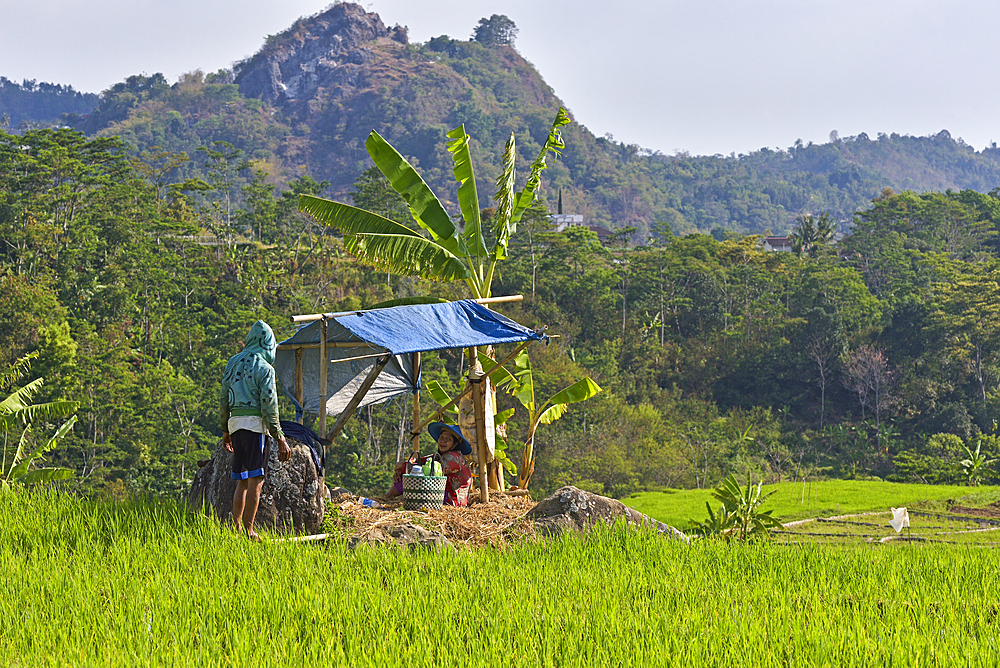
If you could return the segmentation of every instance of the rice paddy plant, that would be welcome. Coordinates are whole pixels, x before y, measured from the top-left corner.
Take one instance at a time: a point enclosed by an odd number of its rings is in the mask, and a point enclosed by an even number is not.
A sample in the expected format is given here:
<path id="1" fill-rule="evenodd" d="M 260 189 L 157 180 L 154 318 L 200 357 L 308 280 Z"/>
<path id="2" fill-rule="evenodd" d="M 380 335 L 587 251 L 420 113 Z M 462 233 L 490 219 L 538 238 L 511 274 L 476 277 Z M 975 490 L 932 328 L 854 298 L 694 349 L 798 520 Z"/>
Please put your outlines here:
<path id="1" fill-rule="evenodd" d="M 688 545 L 618 526 L 599 531 L 583 541 L 573 536 L 519 544 L 504 550 L 417 551 L 368 547 L 349 550 L 342 544 L 252 543 L 178 505 L 138 500 L 115 504 L 37 490 L 0 495 L 0 648 L 3 664 L 76 666 L 417 665 L 522 666 L 731 665 L 986 665 L 998 662 L 999 551 L 958 546 L 897 545 L 844 547 L 698 542 Z"/>

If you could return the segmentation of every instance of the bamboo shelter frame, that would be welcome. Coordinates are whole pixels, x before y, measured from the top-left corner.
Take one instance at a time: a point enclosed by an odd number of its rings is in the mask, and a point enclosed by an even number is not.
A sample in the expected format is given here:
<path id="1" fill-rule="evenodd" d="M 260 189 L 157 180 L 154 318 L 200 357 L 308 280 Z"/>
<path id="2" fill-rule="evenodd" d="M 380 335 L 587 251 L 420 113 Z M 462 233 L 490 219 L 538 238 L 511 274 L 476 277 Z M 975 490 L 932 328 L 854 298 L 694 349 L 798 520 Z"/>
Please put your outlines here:
<path id="1" fill-rule="evenodd" d="M 320 321 L 320 341 L 316 343 L 278 344 L 278 350 L 294 350 L 295 399 L 301 407 L 304 398 L 303 375 L 303 349 L 319 349 L 319 359 L 333 363 L 348 362 L 373 358 L 377 360 L 338 418 L 331 430 L 327 433 L 327 408 L 325 399 L 328 395 L 327 376 L 327 364 L 319 364 L 319 393 L 324 400 L 319 401 L 318 435 L 327 442 L 338 436 L 394 355 L 391 351 L 372 348 L 375 352 L 354 357 L 329 359 L 327 348 L 357 348 L 363 343 L 328 341 L 328 325 L 334 314 L 323 313 L 292 316 L 290 321 L 297 323 Z M 487 473 L 487 437 L 485 427 L 485 399 L 482 381 L 513 359 L 531 343 L 540 339 L 533 338 L 522 342 L 512 353 L 485 371 L 472 366 L 469 372 L 469 386 L 459 395 L 432 413 L 430 417 L 421 420 L 420 388 L 418 382 L 422 363 L 420 351 L 410 353 L 413 367 L 413 378 L 416 386 L 413 391 L 413 427 L 410 431 L 412 452 L 419 452 L 419 437 L 425 427 L 472 392 L 476 422 L 476 443 L 479 465 L 480 498 L 483 503 L 489 501 L 489 485 Z M 472 300 L 479 304 L 505 303 L 523 300 L 522 294 L 509 296 Z M 476 347 L 466 348 L 474 361 L 477 354 Z M 547 327 L 543 327 L 533 332 L 541 336 Z"/>

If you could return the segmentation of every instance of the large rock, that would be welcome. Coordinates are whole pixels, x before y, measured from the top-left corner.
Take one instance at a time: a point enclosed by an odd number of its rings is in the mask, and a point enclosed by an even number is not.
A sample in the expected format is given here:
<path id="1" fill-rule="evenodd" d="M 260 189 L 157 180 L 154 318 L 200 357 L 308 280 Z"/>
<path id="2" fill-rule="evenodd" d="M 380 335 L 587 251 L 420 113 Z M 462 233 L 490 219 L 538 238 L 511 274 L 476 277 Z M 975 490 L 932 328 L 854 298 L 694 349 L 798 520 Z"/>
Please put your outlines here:
<path id="1" fill-rule="evenodd" d="M 655 520 L 626 506 L 620 501 L 584 491 L 572 486 L 564 486 L 537 504 L 526 516 L 534 521 L 536 532 L 545 535 L 550 535 L 565 530 L 572 530 L 581 534 L 597 523 L 612 524 L 623 518 L 630 525 L 653 527 L 663 535 L 687 541 L 687 536 L 675 528 Z"/>
<path id="2" fill-rule="evenodd" d="M 259 505 L 254 526 L 279 531 L 293 531 L 303 533 L 315 533 L 319 528 L 324 515 L 326 492 L 324 481 L 317 470 L 309 447 L 293 438 L 287 438 L 292 457 L 286 463 L 277 460 L 277 443 L 271 448 Z M 230 476 L 233 455 L 225 450 L 220 439 L 211 460 L 195 474 L 187 502 L 194 508 L 203 508 L 223 521 L 227 520 L 231 514 L 236 482 Z"/>

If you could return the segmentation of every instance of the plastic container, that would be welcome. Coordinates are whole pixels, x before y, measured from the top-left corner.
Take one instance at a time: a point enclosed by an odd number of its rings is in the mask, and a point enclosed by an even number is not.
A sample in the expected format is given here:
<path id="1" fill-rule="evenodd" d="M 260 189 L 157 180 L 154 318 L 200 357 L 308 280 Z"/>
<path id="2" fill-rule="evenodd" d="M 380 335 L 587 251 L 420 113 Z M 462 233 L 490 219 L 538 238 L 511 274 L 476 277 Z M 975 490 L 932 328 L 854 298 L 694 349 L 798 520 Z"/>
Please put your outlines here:
<path id="1" fill-rule="evenodd" d="M 423 476 L 424 474 L 421 465 L 414 464 L 411 468 L 409 475 L 416 476 Z"/>
<path id="2" fill-rule="evenodd" d="M 362 505 L 366 507 L 377 508 L 382 508 L 382 504 L 375 500 L 364 497 L 359 497 L 358 502 Z"/>

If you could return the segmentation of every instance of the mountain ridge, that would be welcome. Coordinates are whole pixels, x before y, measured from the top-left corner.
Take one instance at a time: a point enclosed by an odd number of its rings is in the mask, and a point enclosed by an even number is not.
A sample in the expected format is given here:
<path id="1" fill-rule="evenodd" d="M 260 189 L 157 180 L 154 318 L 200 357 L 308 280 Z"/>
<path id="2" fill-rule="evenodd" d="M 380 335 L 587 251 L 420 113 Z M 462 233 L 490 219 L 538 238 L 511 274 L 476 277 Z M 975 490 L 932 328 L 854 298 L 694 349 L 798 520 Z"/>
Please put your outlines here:
<path id="1" fill-rule="evenodd" d="M 516 135 L 521 173 L 537 152 L 561 100 L 532 65 L 509 45 L 490 45 L 438 36 L 423 44 L 410 44 L 403 26 L 387 27 L 379 15 L 352 3 L 338 3 L 313 16 L 301 18 L 284 31 L 269 38 L 257 53 L 226 70 L 211 74 L 191 73 L 172 85 L 160 76 L 131 78 L 102 92 L 100 105 L 91 115 L 66 117 L 63 122 L 92 135 L 121 135 L 140 152 L 158 148 L 195 154 L 197 147 L 222 139 L 240 149 L 278 185 L 304 173 L 331 183 L 330 195 L 344 200 L 359 174 L 370 165 L 363 140 L 374 128 L 408 157 L 451 209 L 455 190 L 444 133 L 462 123 L 474 138 L 473 153 L 483 206 L 490 206 L 488 183 L 499 173 L 499 160 L 508 135 Z M 793 144 L 787 151 L 764 149 L 740 156 L 667 155 L 595 135 L 575 122 L 564 130 L 567 148 L 543 179 L 550 204 L 561 189 L 566 212 L 583 214 L 588 222 L 610 228 L 634 226 L 639 241 L 657 221 L 669 223 L 675 232 L 785 233 L 800 214 L 826 212 L 845 222 L 886 188 L 923 190 L 972 189 L 987 193 L 1000 184 L 1000 152 L 994 146 L 978 152 L 943 131 L 928 137 L 881 135 L 874 141 L 863 134 L 821 144 Z"/>

